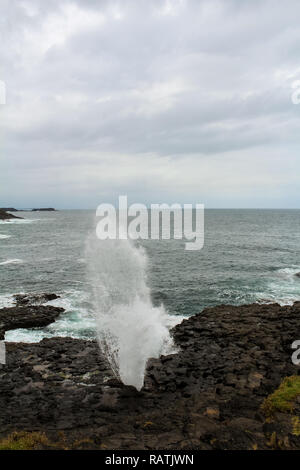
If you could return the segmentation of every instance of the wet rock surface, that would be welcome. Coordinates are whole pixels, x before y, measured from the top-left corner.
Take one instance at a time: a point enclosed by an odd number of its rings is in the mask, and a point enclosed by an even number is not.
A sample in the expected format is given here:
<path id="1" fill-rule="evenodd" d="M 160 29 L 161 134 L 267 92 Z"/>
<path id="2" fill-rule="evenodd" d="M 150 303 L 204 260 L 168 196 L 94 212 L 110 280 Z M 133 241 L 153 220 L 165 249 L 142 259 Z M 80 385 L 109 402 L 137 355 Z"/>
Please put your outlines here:
<path id="1" fill-rule="evenodd" d="M 293 414 L 281 413 L 267 420 L 260 408 L 264 399 L 278 387 L 284 377 L 299 374 L 300 367 L 291 362 L 291 344 L 300 337 L 299 324 L 300 302 L 290 307 L 281 307 L 276 304 L 269 305 L 223 306 L 208 309 L 184 321 L 173 329 L 174 338 L 179 348 L 179 353 L 149 361 L 143 389 L 139 393 L 133 388 L 122 384 L 113 376 L 107 363 L 100 353 L 96 342 L 62 338 L 45 339 L 36 344 L 7 343 L 7 364 L 0 367 L 0 432 L 2 436 L 14 431 L 44 431 L 53 443 L 60 434 L 77 449 L 84 441 L 87 448 L 108 449 L 249 449 L 300 448 L 300 438 L 295 431 L 295 423 L 300 410 L 299 402 L 295 403 Z"/>

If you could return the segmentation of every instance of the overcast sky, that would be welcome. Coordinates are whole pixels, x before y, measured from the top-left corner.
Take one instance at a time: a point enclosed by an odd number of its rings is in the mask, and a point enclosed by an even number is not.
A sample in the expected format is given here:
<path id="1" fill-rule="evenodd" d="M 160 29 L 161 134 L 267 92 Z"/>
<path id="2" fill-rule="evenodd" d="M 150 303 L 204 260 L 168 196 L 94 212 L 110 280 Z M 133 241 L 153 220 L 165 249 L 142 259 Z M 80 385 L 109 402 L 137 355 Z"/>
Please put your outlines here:
<path id="1" fill-rule="evenodd" d="M 94 208 L 102 202 L 115 202 L 118 194 L 127 194 L 130 202 L 156 202 L 203 203 L 208 207 L 300 207 L 300 106 L 292 103 L 292 84 L 300 78 L 300 0 L 151 0 L 0 0 L 0 79 L 5 81 L 7 90 L 6 105 L 0 105 L 0 206 L 12 205 L 17 207 L 52 206 L 59 208 Z"/>

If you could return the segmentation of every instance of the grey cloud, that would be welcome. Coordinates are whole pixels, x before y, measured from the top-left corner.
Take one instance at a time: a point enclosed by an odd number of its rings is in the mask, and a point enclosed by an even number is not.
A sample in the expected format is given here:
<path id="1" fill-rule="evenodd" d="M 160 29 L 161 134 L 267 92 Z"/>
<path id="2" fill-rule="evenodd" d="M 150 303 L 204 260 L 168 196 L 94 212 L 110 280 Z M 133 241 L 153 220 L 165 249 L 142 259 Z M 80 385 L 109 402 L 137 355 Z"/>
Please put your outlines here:
<path id="1" fill-rule="evenodd" d="M 227 0 L 175 0 L 163 2 L 145 0 L 101 1 L 88 0 L 60 1 L 25 0 L 21 2 L 2 0 L 0 8 L 1 17 L 7 16 L 8 21 L 1 22 L 3 47 L 0 53 L 2 79 L 7 82 L 7 105 L 0 110 L 2 127 L 5 136 L 1 166 L 3 181 L 10 177 L 14 167 L 16 201 L 23 198 L 19 183 L 24 169 L 37 170 L 45 201 L 55 199 L 60 207 L 67 203 L 65 190 L 60 190 L 62 201 L 57 199 L 58 185 L 66 185 L 74 194 L 73 205 L 83 206 L 73 186 L 89 183 L 91 193 L 84 201 L 97 206 L 97 171 L 102 192 L 109 194 L 125 188 L 135 195 L 146 181 L 139 167 L 141 160 L 148 170 L 157 167 L 155 194 L 161 193 L 162 197 L 173 194 L 173 187 L 184 187 L 181 194 L 205 195 L 207 204 L 217 204 L 218 198 L 207 182 L 207 190 L 199 194 L 192 172 L 180 181 L 180 171 L 183 160 L 190 161 L 200 170 L 201 164 L 205 165 L 206 178 L 223 180 L 229 204 L 237 197 L 235 189 L 231 194 L 222 175 L 226 162 L 242 162 L 246 168 L 252 158 L 269 161 L 270 153 L 284 147 L 285 155 L 293 155 L 299 143 L 298 135 L 300 108 L 291 103 L 291 83 L 300 77 L 300 65 L 297 54 L 300 35 L 298 24 L 300 5 L 297 0 L 291 0 L 288 6 L 277 0 L 249 1 Z M 126 174 L 122 161 L 137 161 L 136 177 Z M 249 187 L 245 200 L 246 205 L 258 204 Z M 300 170 L 300 165 L 292 158 L 296 168 L 290 168 L 291 177 Z M 298 187 L 294 179 L 289 203 L 297 192 Z M 241 179 L 241 168 L 232 167 L 232 174 Z M 101 175 L 104 163 L 109 177 L 104 182 Z M 163 173 L 174 167 L 173 181 Z M 276 185 L 286 189 L 286 182 L 278 180 Z M 12 205 L 11 195 L 6 193 L 6 204 Z M 263 180 L 259 177 L 260 191 L 263 196 Z M 206 160 L 210 158 L 212 163 L 209 173 Z M 264 170 L 266 185 L 269 171 Z M 282 166 L 276 160 L 279 175 Z M 54 175 L 58 172 L 60 176 L 56 183 Z M 110 154 L 110 170 L 106 165 Z"/>

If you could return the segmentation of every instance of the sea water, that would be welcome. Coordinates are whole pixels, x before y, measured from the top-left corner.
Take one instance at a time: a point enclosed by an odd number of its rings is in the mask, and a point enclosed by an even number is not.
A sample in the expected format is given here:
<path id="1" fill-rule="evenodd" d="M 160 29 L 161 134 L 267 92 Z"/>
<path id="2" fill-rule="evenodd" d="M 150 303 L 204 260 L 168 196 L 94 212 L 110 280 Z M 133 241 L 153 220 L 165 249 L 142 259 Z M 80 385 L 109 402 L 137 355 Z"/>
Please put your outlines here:
<path id="1" fill-rule="evenodd" d="M 147 294 L 131 297 L 135 310 L 152 308 L 164 327 L 169 319 L 196 314 L 206 307 L 221 304 L 241 304 L 255 302 L 278 302 L 282 304 L 291 304 L 300 298 L 300 279 L 294 275 L 300 271 L 300 210 L 205 210 L 205 241 L 203 250 L 190 252 L 184 250 L 184 240 L 155 241 L 145 240 L 138 244 L 143 250 L 138 252 L 143 260 L 138 266 L 142 267 Z M 100 338 L 95 307 L 94 280 L 89 279 L 86 250 L 86 241 L 94 227 L 95 211 L 59 211 L 48 213 L 18 213 L 29 221 L 25 223 L 1 223 L 0 228 L 0 307 L 13 305 L 12 294 L 30 292 L 54 292 L 62 297 L 49 303 L 66 308 L 57 321 L 45 328 L 37 329 L 19 329 L 5 333 L 7 341 L 40 341 L 43 337 L 64 336 L 88 339 Z"/>

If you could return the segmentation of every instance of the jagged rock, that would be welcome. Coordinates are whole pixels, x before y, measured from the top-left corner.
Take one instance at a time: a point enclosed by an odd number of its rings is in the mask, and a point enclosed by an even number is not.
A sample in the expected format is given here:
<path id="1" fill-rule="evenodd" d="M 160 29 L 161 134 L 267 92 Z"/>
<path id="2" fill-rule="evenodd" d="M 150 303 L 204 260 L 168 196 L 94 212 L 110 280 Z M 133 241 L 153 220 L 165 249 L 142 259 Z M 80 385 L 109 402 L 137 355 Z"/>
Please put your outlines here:
<path id="1" fill-rule="evenodd" d="M 12 307 L 0 309 L 0 340 L 4 340 L 4 335 L 6 331 L 19 328 L 28 328 L 43 327 L 48 325 L 54 321 L 64 310 L 63 308 L 48 306 L 15 306 L 17 307 Z"/>
<path id="2" fill-rule="evenodd" d="M 300 367 L 291 362 L 291 344 L 300 337 L 299 325 L 300 307 L 299 301 L 292 306 L 269 305 L 221 306 L 206 309 L 198 315 L 188 318 L 173 329 L 173 336 L 179 348 L 179 353 L 149 361 L 143 389 L 139 392 L 120 383 L 114 376 L 105 359 L 101 355 L 96 341 L 86 341 L 67 338 L 50 338 L 34 344 L 7 343 L 7 364 L 0 367 L 0 432 L 2 436 L 16 430 L 43 430 L 52 442 L 57 441 L 58 431 L 63 431 L 69 446 L 78 448 L 80 439 L 84 439 L 88 448 L 103 449 L 244 449 L 269 449 L 277 445 L 283 448 L 300 449 L 300 437 L 290 413 L 279 414 L 273 421 L 267 420 L 261 409 L 264 398 L 275 390 L 285 376 L 300 374 Z M 295 413 L 300 413 L 300 404 L 295 404 Z"/>

